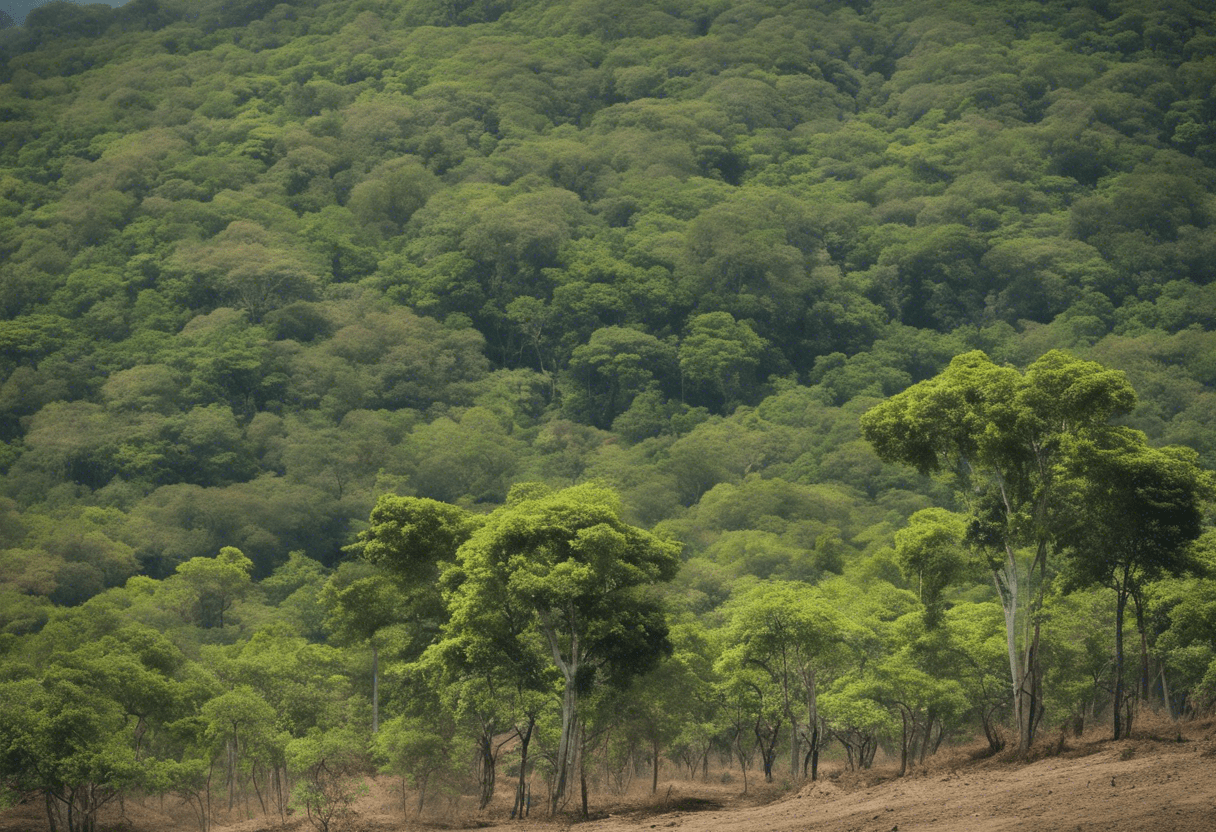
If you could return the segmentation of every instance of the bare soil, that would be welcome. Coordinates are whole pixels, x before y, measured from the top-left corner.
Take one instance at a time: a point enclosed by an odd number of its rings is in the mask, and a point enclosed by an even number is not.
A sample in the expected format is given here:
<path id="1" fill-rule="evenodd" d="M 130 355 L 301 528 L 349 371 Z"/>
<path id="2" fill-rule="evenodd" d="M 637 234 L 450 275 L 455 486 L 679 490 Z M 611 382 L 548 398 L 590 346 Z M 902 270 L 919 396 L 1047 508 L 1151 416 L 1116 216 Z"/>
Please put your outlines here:
<path id="1" fill-rule="evenodd" d="M 333 832 L 419 832 L 442 829 L 479 829 L 494 832 L 554 832 L 577 827 L 576 832 L 644 832 L 652 830 L 687 832 L 1022 832 L 1075 832 L 1216 832 L 1216 719 L 1178 725 L 1163 720 L 1145 726 L 1130 738 L 1115 743 L 1095 736 L 1044 743 L 1028 761 L 1008 752 L 981 759 L 978 746 L 945 752 L 901 779 L 892 768 L 850 773 L 828 765 L 821 780 L 796 789 L 750 780 L 749 794 L 744 794 L 737 770 L 730 781 L 662 781 L 657 796 L 642 784 L 626 795 L 600 795 L 591 801 L 591 819 L 535 817 L 517 822 L 508 821 L 510 783 L 501 784 L 501 799 L 481 813 L 465 809 L 460 799 L 437 798 L 420 819 L 406 818 L 399 784 L 374 778 L 356 807 L 358 815 Z M 199 827 L 174 798 L 128 801 L 105 816 L 101 832 L 191 832 Z M 47 825 L 38 802 L 0 812 L 0 832 L 41 832 Z M 217 817 L 213 832 L 257 832 L 313 829 L 304 818 L 292 818 L 285 824 L 260 817 L 225 823 Z"/>

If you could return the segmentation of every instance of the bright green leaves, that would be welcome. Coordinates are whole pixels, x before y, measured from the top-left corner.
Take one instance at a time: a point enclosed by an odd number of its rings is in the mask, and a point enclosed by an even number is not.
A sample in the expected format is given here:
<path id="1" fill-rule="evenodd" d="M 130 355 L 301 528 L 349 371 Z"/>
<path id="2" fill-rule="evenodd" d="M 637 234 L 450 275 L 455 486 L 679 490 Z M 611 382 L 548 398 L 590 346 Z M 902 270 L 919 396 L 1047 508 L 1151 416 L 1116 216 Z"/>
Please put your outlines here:
<path id="1" fill-rule="evenodd" d="M 505 663 L 516 650 L 535 651 L 543 643 L 564 680 L 561 736 L 557 761 L 558 779 L 554 807 L 563 795 L 574 757 L 573 743 L 580 694 L 598 677 L 619 683 L 650 668 L 668 648 L 666 623 L 657 599 L 646 590 L 653 584 L 672 579 L 678 564 L 678 548 L 622 521 L 616 494 L 600 486 L 584 485 L 552 493 L 536 488 L 517 488 L 507 505 L 488 516 L 485 522 L 457 552 L 457 564 L 445 574 L 452 636 L 473 635 L 488 642 L 507 635 L 499 650 Z"/>
<path id="2" fill-rule="evenodd" d="M 946 370 L 875 407 L 862 417 L 862 431 L 883 460 L 908 462 L 923 472 L 945 469 L 953 478 L 960 498 L 968 509 L 966 542 L 986 555 L 1006 614 L 1008 648 L 1020 749 L 1030 747 L 1038 718 L 1030 710 L 1042 678 L 1036 651 L 1040 629 L 1035 625 L 1031 644 L 1020 654 L 1016 642 L 1019 621 L 1034 617 L 1046 591 L 1048 550 L 1062 544 L 1068 507 L 1058 479 L 1075 443 L 1103 443 L 1119 435 L 1108 420 L 1131 410 L 1136 397 L 1124 374 L 1058 351 L 1048 352 L 1021 374 L 1016 369 L 996 367 L 981 351 L 957 356 Z M 1034 557 L 1024 577 L 1019 577 L 1019 548 L 1033 547 Z M 1022 586 L 1039 596 L 1033 602 L 1019 596 Z M 914 561 L 912 541 L 906 537 L 908 562 Z"/>
<path id="3" fill-rule="evenodd" d="M 935 626 L 941 614 L 941 596 L 944 589 L 961 578 L 966 566 L 966 558 L 963 547 L 966 525 L 963 517 L 941 509 L 934 508 L 919 511 L 910 518 L 907 526 L 895 534 L 896 556 L 907 577 L 912 581 L 925 607 L 926 626 Z"/>
<path id="4" fill-rule="evenodd" d="M 909 462 L 923 473 L 944 467 L 970 476 L 968 470 L 989 466 L 1009 472 L 1026 464 L 1037 454 L 1051 454 L 1057 447 L 1060 434 L 1102 428 L 1113 417 L 1130 411 L 1136 398 L 1123 373 L 1053 350 L 1030 366 L 1024 376 L 1011 368 L 998 366 L 979 351 L 957 356 L 939 376 L 916 385 L 871 410 L 862 419 L 862 432 L 884 460 Z"/>
<path id="5" fill-rule="evenodd" d="M 676 564 L 672 546 L 620 521 L 616 496 L 599 487 L 583 486 L 510 504 L 492 515 L 457 556 L 460 567 L 468 573 L 469 585 L 458 588 L 457 597 L 465 598 L 469 592 L 506 591 L 511 597 L 538 610 L 573 613 L 575 607 L 608 611 L 608 599 L 639 585 L 671 579 Z M 479 583 L 488 578 L 494 585 Z"/>
<path id="6" fill-rule="evenodd" d="M 1145 581 L 1195 567 L 1187 547 L 1201 534 L 1204 504 L 1215 493 L 1211 472 L 1202 471 L 1196 464 L 1197 455 L 1189 449 L 1173 447 L 1158 449 L 1148 446 L 1142 434 L 1124 429 L 1100 441 L 1084 440 L 1074 443 L 1065 468 L 1068 503 L 1059 538 L 1067 558 L 1066 576 L 1072 585 L 1096 584 L 1113 588 L 1121 594 L 1139 593 Z"/>
<path id="7" fill-rule="evenodd" d="M 380 565 L 407 582 L 426 581 L 427 572 L 437 560 L 450 561 L 479 523 L 475 518 L 462 509 L 430 499 L 385 496 L 380 498 L 371 513 L 369 529 L 360 533 L 358 541 L 349 548 L 368 561 Z"/>

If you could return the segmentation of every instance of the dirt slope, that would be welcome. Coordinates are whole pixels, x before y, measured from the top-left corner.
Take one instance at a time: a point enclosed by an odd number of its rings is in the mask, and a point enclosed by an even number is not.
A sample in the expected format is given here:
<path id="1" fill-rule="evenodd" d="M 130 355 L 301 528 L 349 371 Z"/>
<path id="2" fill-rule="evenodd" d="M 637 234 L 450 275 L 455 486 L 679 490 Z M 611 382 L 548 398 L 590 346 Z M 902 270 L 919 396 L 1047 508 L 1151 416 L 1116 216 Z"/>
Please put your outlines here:
<path id="1" fill-rule="evenodd" d="M 1169 728 L 1116 743 L 1094 740 L 1029 763 L 1013 761 L 1009 755 L 974 762 L 964 752 L 941 756 L 923 770 L 901 780 L 884 771 L 830 777 L 761 805 L 739 794 L 739 784 L 675 783 L 656 800 L 645 798 L 611 804 L 599 819 L 576 824 L 577 832 L 643 832 L 650 829 L 689 832 L 1009 832 L 1076 832 L 1216 832 L 1216 721 Z M 572 826 L 569 819 L 533 819 L 519 823 L 500 821 L 502 810 L 478 815 L 452 806 L 430 810 L 422 823 L 403 820 L 400 794 L 391 783 L 376 781 L 358 806 L 359 816 L 345 832 L 398 832 L 404 830 L 475 828 L 499 832 L 552 832 Z M 125 817 L 108 816 L 102 828 L 132 832 L 188 832 L 199 827 L 172 801 L 127 801 Z M 40 832 L 47 825 L 36 803 L 0 812 L 0 832 Z M 255 817 L 238 823 L 215 823 L 214 832 L 258 832 L 271 829 L 312 830 L 302 818 L 282 827 Z"/>
<path id="2" fill-rule="evenodd" d="M 695 832 L 810 831 L 821 832 L 1004 832 L 1008 830 L 1079 830 L 1177 832 L 1216 830 L 1216 743 L 1136 741 L 1111 745 L 1082 756 L 1060 756 L 1021 766 L 993 761 L 879 784 L 847 793 L 831 782 L 804 787 L 795 797 L 752 809 L 691 814 L 677 813 L 647 818 L 613 818 L 580 826 L 580 832 L 621 832 L 653 828 Z"/>

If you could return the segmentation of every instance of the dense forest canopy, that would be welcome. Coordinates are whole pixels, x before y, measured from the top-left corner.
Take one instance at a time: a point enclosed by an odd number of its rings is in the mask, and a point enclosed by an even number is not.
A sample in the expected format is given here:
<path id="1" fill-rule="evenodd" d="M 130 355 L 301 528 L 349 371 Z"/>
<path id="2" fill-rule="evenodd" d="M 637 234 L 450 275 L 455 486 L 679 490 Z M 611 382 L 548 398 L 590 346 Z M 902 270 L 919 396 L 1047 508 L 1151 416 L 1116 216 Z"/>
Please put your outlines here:
<path id="1" fill-rule="evenodd" d="M 1116 375 L 1136 395 L 1112 413 L 1102 440 L 1060 431 L 1059 442 L 1097 445 L 1059 456 L 1060 506 L 1148 498 L 1086 491 L 1099 470 L 1151 470 L 1206 497 L 1216 437 L 1216 11 L 1187 0 L 883 0 L 844 2 L 441 0 L 132 0 L 119 8 L 52 1 L 0 32 L 0 645 L 15 663 L 14 685 L 35 679 L 33 655 L 92 650 L 72 633 L 105 635 L 183 693 L 157 720 L 215 695 L 271 696 L 245 653 L 293 655 L 300 691 L 341 668 L 350 687 L 313 706 L 269 699 L 288 737 L 356 725 L 379 691 L 359 666 L 366 644 L 398 669 L 381 757 L 424 790 L 451 773 L 417 762 L 441 756 L 477 709 L 413 689 L 456 671 L 425 649 L 450 611 L 437 595 L 394 616 L 392 598 L 417 593 L 375 565 L 344 555 L 385 493 L 440 502 L 477 517 L 504 510 L 516 482 L 556 489 L 592 482 L 619 495 L 621 520 L 682 544 L 681 568 L 665 591 L 668 663 L 631 685 L 674 674 L 707 710 L 680 723 L 633 711 L 660 748 L 729 748 L 817 752 L 829 732 L 851 764 L 868 764 L 880 738 L 908 756 L 957 731 L 984 729 L 995 747 L 1010 703 L 1000 599 L 968 517 L 992 520 L 944 475 L 862 437 L 861 415 L 946 371 L 954 357 L 976 352 L 1017 373 L 1058 349 Z M 1201 709 L 1216 698 L 1211 532 L 1186 556 L 1122 582 L 1074 564 L 1095 546 L 1066 532 L 1000 536 L 1013 569 L 1032 569 L 1043 592 L 1018 609 L 1045 627 L 1037 704 L 1054 724 L 1109 705 L 1116 611 L 1130 597 L 1143 645 L 1137 695 Z M 798 679 L 759 672 L 739 646 L 759 604 L 785 586 L 798 619 L 821 621 L 840 605 L 860 610 L 811 652 Z M 287 749 L 267 733 L 259 771 L 306 771 L 322 745 Z M 515 726 L 549 725 L 534 682 L 517 684 Z M 752 694 L 801 686 L 809 711 L 779 711 Z M 878 677 L 848 669 L 850 651 L 889 658 Z M 906 687 L 930 697 L 901 711 L 886 707 Z M 749 745 L 731 714 L 762 715 Z M 925 681 L 951 655 L 951 679 Z M 164 729 L 162 753 L 185 758 Z M 342 616 L 361 597 L 369 618 Z"/>

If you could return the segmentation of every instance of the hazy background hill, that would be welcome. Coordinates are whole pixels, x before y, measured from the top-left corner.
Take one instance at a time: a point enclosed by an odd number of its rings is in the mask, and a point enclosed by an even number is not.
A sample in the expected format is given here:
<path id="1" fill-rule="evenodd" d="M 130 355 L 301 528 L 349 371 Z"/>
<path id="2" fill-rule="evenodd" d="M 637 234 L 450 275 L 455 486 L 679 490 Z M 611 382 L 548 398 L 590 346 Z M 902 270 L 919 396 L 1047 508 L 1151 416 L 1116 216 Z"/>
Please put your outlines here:
<path id="1" fill-rule="evenodd" d="M 0 4 L 0 11 L 8 15 L 13 25 L 21 25 L 30 11 L 41 5 L 45 5 L 48 0 L 3 0 Z M 121 6 L 127 0 L 103 0 L 98 4 L 113 7 Z"/>
<path id="2" fill-rule="evenodd" d="M 736 571 L 806 576 L 881 552 L 908 514 L 942 496 L 931 482 L 881 464 L 857 435 L 856 416 L 874 402 L 940 370 L 954 354 L 977 347 L 1019 367 L 1057 346 L 1126 370 L 1143 399 L 1128 421 L 1158 442 L 1187 443 L 1216 465 L 1215 335 L 1216 38 L 1207 4 L 1178 2 L 729 3 L 364 0 L 349 3 L 135 0 L 120 8 L 52 4 L 0 38 L 9 59 L 0 68 L 0 269 L 0 460 L 6 468 L 3 580 L 23 593 L 72 604 L 141 570 L 163 576 L 187 558 L 239 545 L 264 575 L 296 548 L 331 564 L 383 489 L 491 506 L 521 477 L 563 484 L 595 477 L 619 487 L 635 520 L 677 529 L 693 553 Z"/>

